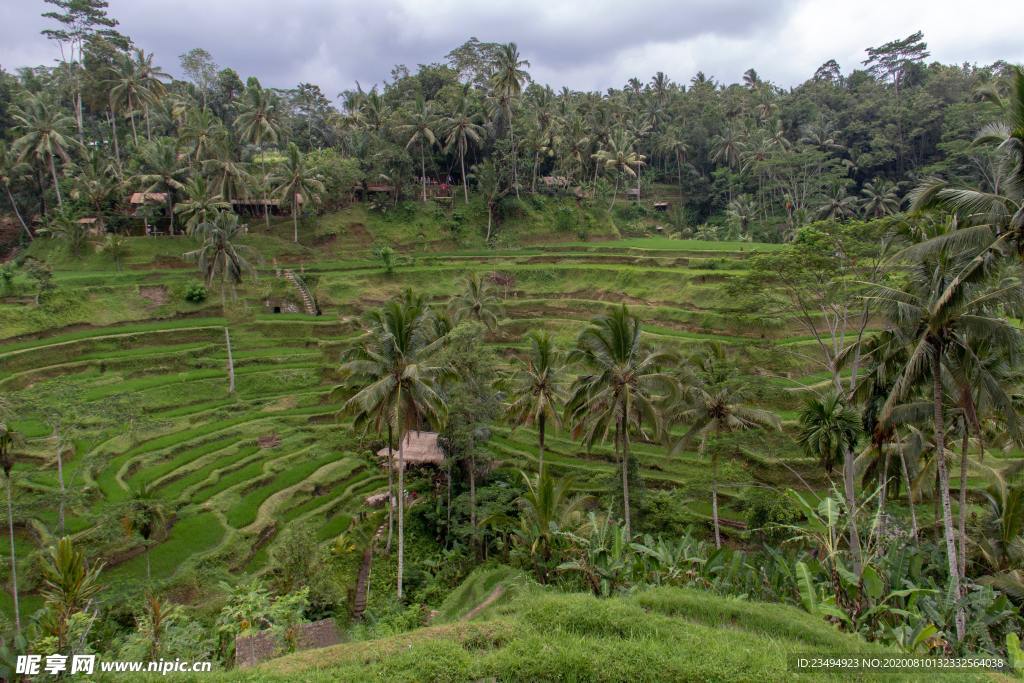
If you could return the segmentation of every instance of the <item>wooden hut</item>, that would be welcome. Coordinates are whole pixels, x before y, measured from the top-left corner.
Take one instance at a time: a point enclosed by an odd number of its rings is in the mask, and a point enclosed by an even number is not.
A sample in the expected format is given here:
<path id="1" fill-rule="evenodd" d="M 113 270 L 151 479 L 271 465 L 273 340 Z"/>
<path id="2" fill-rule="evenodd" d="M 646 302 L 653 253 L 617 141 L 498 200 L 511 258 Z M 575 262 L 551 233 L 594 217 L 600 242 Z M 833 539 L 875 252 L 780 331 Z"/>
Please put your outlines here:
<path id="1" fill-rule="evenodd" d="M 404 452 L 403 456 L 406 465 L 423 465 L 427 464 L 439 466 L 443 465 L 445 455 L 438 443 L 438 434 L 433 432 L 419 431 L 409 431 L 405 437 Z M 378 456 L 386 460 L 388 453 L 387 446 L 377 451 Z M 394 448 L 392 452 L 395 468 L 398 468 L 398 449 Z"/>
<path id="2" fill-rule="evenodd" d="M 102 217 L 97 217 L 86 217 L 80 218 L 77 222 L 82 225 L 86 226 L 89 236 L 96 238 L 103 237 L 106 232 L 106 227 Z"/>

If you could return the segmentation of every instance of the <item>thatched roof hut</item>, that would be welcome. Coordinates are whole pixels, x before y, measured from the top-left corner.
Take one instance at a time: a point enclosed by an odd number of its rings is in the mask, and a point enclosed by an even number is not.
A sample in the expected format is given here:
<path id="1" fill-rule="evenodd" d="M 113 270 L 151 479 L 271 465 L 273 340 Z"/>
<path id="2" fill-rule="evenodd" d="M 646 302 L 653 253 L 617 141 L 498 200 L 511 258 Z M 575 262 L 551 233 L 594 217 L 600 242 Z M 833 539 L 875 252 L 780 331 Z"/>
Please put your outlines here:
<path id="1" fill-rule="evenodd" d="M 153 204 L 164 204 L 167 200 L 167 194 L 163 192 L 135 192 L 130 197 L 129 203 L 132 205 Z"/>
<path id="2" fill-rule="evenodd" d="M 438 443 L 438 434 L 433 432 L 417 431 L 411 431 L 406 434 L 404 448 L 404 459 L 407 465 L 417 465 L 428 464 L 440 466 L 444 461 L 444 453 Z M 388 450 L 386 446 L 378 451 L 378 457 L 387 458 Z M 394 448 L 393 456 L 396 469 L 398 465 L 398 450 Z"/>

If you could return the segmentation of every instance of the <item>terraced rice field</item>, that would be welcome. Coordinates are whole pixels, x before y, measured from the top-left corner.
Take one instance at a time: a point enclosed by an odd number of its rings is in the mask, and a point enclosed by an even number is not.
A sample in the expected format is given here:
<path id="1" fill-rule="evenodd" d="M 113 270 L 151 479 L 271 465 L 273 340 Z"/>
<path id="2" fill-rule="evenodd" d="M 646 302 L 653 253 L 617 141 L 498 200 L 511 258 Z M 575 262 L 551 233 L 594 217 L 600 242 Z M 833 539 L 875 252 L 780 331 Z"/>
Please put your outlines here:
<path id="1" fill-rule="evenodd" d="M 167 529 L 156 534 L 149 558 L 154 580 L 173 579 L 211 559 L 228 567 L 236 580 L 266 569 L 268 553 L 285 524 L 308 521 L 325 543 L 347 528 L 363 509 L 365 497 L 386 487 L 386 474 L 369 454 L 368 442 L 336 419 L 337 404 L 329 400 L 340 352 L 360 335 L 358 315 L 409 286 L 441 304 L 472 270 L 495 275 L 506 303 L 506 319 L 486 341 L 506 355 L 515 352 L 525 331 L 543 327 L 567 347 L 591 317 L 623 301 L 643 320 L 649 340 L 688 353 L 709 342 L 721 342 L 750 377 L 758 402 L 792 421 L 800 399 L 799 387 L 821 381 L 819 369 L 791 350 L 809 350 L 802 329 L 784 320 L 765 328 L 731 299 L 723 283 L 741 273 L 751 252 L 775 246 L 648 239 L 561 245 L 495 252 L 423 253 L 389 277 L 367 253 L 338 242 L 338 261 L 329 254 L 304 262 L 304 272 L 324 311 L 323 317 L 269 313 L 266 289 L 278 279 L 269 267 L 227 307 L 184 305 L 176 298 L 145 308 L 147 319 L 138 319 L 140 287 L 165 286 L 170 293 L 194 276 L 182 266 L 168 269 L 140 261 L 129 272 L 57 271 L 59 286 L 74 286 L 86 301 L 123 301 L 126 305 L 97 317 L 104 323 L 0 340 L 0 390 L 29 407 L 14 426 L 28 438 L 28 458 L 14 469 L 22 562 L 32 563 L 31 550 L 56 533 L 59 493 L 54 432 L 73 445 L 63 462 L 67 499 L 66 530 L 82 540 L 118 538 L 120 514 L 136 492 L 146 486 L 170 511 Z M 813 463 L 799 456 L 786 438 L 768 438 L 749 458 L 722 464 L 722 515 L 741 518 L 736 505 L 749 485 L 787 484 L 794 469 L 816 486 L 828 485 Z M 675 489 L 689 504 L 695 520 L 707 519 L 708 465 L 691 452 L 670 458 L 661 444 L 636 443 L 633 452 L 647 486 Z M 557 472 L 575 475 L 582 488 L 598 489 L 615 475 L 609 446 L 586 453 L 565 434 L 549 434 L 546 460 Z M 536 462 L 535 433 L 499 428 L 491 444 L 495 457 L 509 467 L 530 468 Z M 141 587 L 147 570 L 140 546 L 127 542 L 108 561 L 107 582 Z M 237 391 L 229 395 L 225 328 L 230 329 Z"/>

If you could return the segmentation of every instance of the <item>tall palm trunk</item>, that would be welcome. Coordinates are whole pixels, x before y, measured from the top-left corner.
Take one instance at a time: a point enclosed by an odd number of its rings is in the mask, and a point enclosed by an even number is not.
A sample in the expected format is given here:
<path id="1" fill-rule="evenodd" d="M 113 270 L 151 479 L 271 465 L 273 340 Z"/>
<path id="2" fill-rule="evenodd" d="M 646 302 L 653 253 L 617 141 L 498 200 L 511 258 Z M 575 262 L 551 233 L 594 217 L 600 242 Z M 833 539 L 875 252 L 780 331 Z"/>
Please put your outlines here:
<path id="1" fill-rule="evenodd" d="M 229 330 L 226 326 L 225 328 L 225 339 L 226 343 L 227 359 L 229 378 L 229 386 L 228 390 L 229 394 L 235 394 L 235 370 L 233 360 L 232 348 Z"/>
<path id="2" fill-rule="evenodd" d="M 15 632 L 16 636 L 21 634 L 21 629 L 19 599 L 17 580 L 16 553 L 14 540 L 13 517 L 13 510 L 10 473 L 6 474 L 7 511 L 10 547 L 11 575 L 11 584 L 15 622 Z"/>
<path id="3" fill-rule="evenodd" d="M 609 213 L 611 212 L 615 204 L 617 198 L 617 194 L 619 183 L 619 177 L 616 173 L 615 186 L 614 184 L 613 195 L 612 200 L 609 207 Z"/>
<path id="4" fill-rule="evenodd" d="M 405 497 L 404 480 L 404 470 L 405 466 L 404 453 L 406 430 L 401 417 L 401 411 L 399 411 L 399 455 L 398 478 L 398 547 L 397 570 L 397 598 L 401 601 L 403 594 L 404 554 L 404 501 Z"/>
<path id="5" fill-rule="evenodd" d="M 32 241 L 33 237 L 32 233 L 19 210 L 17 206 L 9 185 L 5 183 L 4 187 L 9 201 L 15 214 L 24 230 L 29 240 Z"/>
<path id="6" fill-rule="evenodd" d="M 460 155 L 460 168 L 463 188 L 464 190 L 464 201 L 468 206 L 468 186 L 466 177 L 464 160 L 465 156 L 465 151 L 466 150 L 462 149 Z"/>
<path id="7" fill-rule="evenodd" d="M 520 199 L 518 179 L 518 157 L 514 134 L 514 126 L 512 120 L 511 108 L 509 111 L 509 126 L 511 146 L 513 171 L 513 182 L 516 192 L 517 199 Z"/>
<path id="8" fill-rule="evenodd" d="M 59 535 L 63 538 L 65 531 L 65 497 L 66 491 L 63 473 L 63 457 L 62 453 L 63 449 L 58 434 L 57 455 L 59 494 L 60 497 L 58 505 L 58 521 Z"/>
<path id="9" fill-rule="evenodd" d="M 931 361 L 933 379 L 934 436 L 942 511 L 944 533 L 950 582 L 953 594 L 957 600 L 961 597 L 961 586 L 955 535 L 951 508 L 949 475 L 945 460 L 945 429 L 943 411 L 943 394 L 941 378 L 941 358 L 943 350 L 941 344 L 933 345 Z M 955 615 L 957 639 L 962 641 L 965 633 L 965 613 L 961 606 Z"/>
<path id="10" fill-rule="evenodd" d="M 261 148 L 261 169 L 264 174 L 263 190 L 265 226 L 268 232 L 270 228 L 269 217 L 269 208 L 268 187 L 269 183 L 268 174 L 266 173 L 265 158 L 265 151 L 260 144 Z"/>
<path id="11" fill-rule="evenodd" d="M 629 484 L 629 441 L 625 418 L 624 417 L 619 419 L 619 424 L 617 428 L 620 432 L 617 436 L 620 442 L 621 448 L 622 483 L 623 489 L 623 499 L 624 527 L 627 538 L 632 538 L 631 531 L 631 514 Z"/>
<path id="12" fill-rule="evenodd" d="M 897 442 L 900 453 L 901 467 L 907 489 L 908 504 L 911 520 L 911 532 L 912 538 L 916 540 L 918 533 L 918 526 L 913 495 L 913 489 L 912 482 L 910 477 L 903 445 L 902 437 L 897 435 Z"/>
<path id="13" fill-rule="evenodd" d="M 120 156 L 119 143 L 117 133 L 116 120 L 117 114 L 111 110 L 110 115 L 110 119 L 112 131 L 112 137 L 115 154 L 115 157 L 120 165 Z"/>
<path id="14" fill-rule="evenodd" d="M 885 511 L 887 500 L 887 494 L 889 482 L 888 477 L 891 455 L 890 450 L 883 445 L 884 451 L 882 470 L 879 478 L 880 480 L 879 502 L 877 514 L 876 529 L 879 536 L 884 535 L 885 529 Z"/>
<path id="15" fill-rule="evenodd" d="M 959 544 L 958 566 L 961 580 L 965 577 L 966 565 L 966 547 L 967 543 L 966 528 L 967 504 L 967 485 L 969 440 L 968 423 L 965 418 L 960 464 L 958 526 Z"/>
<path id="16" fill-rule="evenodd" d="M 476 507 L 476 479 L 475 456 L 471 453 L 469 463 L 470 497 L 470 511 L 471 537 L 471 543 L 473 551 L 479 558 L 480 552 L 477 534 Z"/>
<path id="17" fill-rule="evenodd" d="M 421 176 L 422 198 L 422 202 L 425 203 L 427 202 L 426 188 L 425 165 L 425 155 L 423 143 L 421 142 L 420 146 L 421 156 Z"/>
<path id="18" fill-rule="evenodd" d="M 295 200 L 297 198 L 293 198 L 292 208 L 293 226 L 293 242 L 298 244 L 298 225 L 297 221 L 298 211 L 298 206 Z"/>
<path id="19" fill-rule="evenodd" d="M 721 548 L 721 544 L 720 523 L 718 505 L 718 460 L 717 454 L 712 457 L 712 480 L 711 484 L 712 498 L 712 508 L 713 526 L 716 548 Z M 706 447 L 706 437 L 702 437 L 700 445 L 700 459 L 704 458 Z"/>
<path id="20" fill-rule="evenodd" d="M 62 207 L 63 205 L 61 192 L 60 191 L 58 178 L 52 153 L 49 157 L 49 165 L 54 187 L 58 202 L 58 206 Z"/>
<path id="21" fill-rule="evenodd" d="M 546 416 L 543 412 L 538 419 L 539 459 L 539 475 L 543 477 L 544 463 L 545 437 Z"/>
<path id="22" fill-rule="evenodd" d="M 394 462 L 392 448 L 393 439 L 392 426 L 389 421 L 387 433 L 388 437 L 387 450 L 388 486 L 388 532 L 386 544 L 386 553 L 390 554 L 391 550 L 394 527 L 394 508 L 395 504 L 394 489 Z"/>
<path id="23" fill-rule="evenodd" d="M 852 450 L 849 446 L 844 446 L 843 476 L 845 497 L 848 513 L 849 540 L 855 575 L 860 576 L 862 565 L 862 553 L 856 513 L 854 456 Z"/>

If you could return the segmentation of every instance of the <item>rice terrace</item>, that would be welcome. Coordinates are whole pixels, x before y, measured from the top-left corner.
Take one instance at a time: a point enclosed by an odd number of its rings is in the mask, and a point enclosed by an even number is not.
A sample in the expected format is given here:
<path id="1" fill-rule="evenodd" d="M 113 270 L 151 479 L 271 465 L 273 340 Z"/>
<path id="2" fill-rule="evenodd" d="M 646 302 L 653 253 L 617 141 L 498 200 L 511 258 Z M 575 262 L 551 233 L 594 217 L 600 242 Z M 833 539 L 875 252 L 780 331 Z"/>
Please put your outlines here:
<path id="1" fill-rule="evenodd" d="M 219 65 L 211 51 L 154 34 L 153 9 L 97 0 L 25 2 L 14 22 L 30 38 L 0 58 L 0 443 L 5 525 L 0 572 L 0 677 L 9 681 L 59 678 L 209 680 L 592 681 L 919 680 L 940 671 L 951 680 L 1015 680 L 1021 675 L 1024 590 L 1024 78 L 1019 55 L 958 54 L 917 32 L 877 25 L 857 49 L 773 82 L 754 68 L 721 75 L 668 63 L 648 76 L 589 84 L 590 73 L 620 74 L 624 61 L 581 52 L 581 70 L 554 70 L 548 38 L 527 31 L 522 43 L 453 39 L 450 53 L 422 46 L 384 63 L 324 71 L 329 82 L 283 87 L 281 63 L 265 76 L 234 47 Z M 493 35 L 468 19 L 457 35 Z M 311 3 L 299 3 L 294 21 L 313 22 Z"/>

